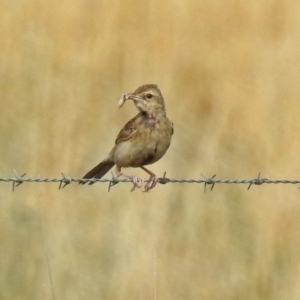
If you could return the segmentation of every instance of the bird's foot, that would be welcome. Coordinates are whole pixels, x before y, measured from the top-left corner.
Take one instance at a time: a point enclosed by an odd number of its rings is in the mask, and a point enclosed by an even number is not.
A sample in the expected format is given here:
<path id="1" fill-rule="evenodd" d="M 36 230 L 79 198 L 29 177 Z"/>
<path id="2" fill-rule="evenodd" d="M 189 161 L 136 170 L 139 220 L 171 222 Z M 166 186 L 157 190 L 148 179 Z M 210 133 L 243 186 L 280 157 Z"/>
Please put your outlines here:
<path id="1" fill-rule="evenodd" d="M 133 183 L 133 188 L 132 186 L 131 192 L 135 190 L 137 188 L 141 189 L 143 185 L 145 180 L 143 179 L 145 178 L 141 178 L 136 176 L 127 175 L 120 172 L 121 173 L 117 173 L 117 178 L 121 176 L 125 177 L 126 178 L 131 179 Z"/>
<path id="2" fill-rule="evenodd" d="M 154 188 L 156 185 L 158 181 L 158 178 L 153 174 L 151 175 L 148 181 L 145 185 L 143 184 L 145 183 L 145 182 L 144 178 L 142 178 L 135 176 L 125 174 L 121 172 L 117 172 L 116 176 L 117 178 L 121 176 L 125 177 L 126 178 L 131 179 L 133 183 L 133 188 L 132 186 L 131 192 L 135 190 L 137 188 L 139 189 L 143 187 L 143 186 L 144 185 L 144 188 L 143 192 L 147 192 Z"/>
<path id="3" fill-rule="evenodd" d="M 139 188 L 140 189 L 142 187 L 144 183 L 144 179 L 142 178 L 140 178 L 136 176 L 131 176 L 131 177 L 133 184 L 133 188 L 132 186 L 131 192 L 135 190 L 135 188 Z"/>
<path id="4" fill-rule="evenodd" d="M 148 182 L 145 184 L 144 188 L 144 192 L 147 192 L 155 187 L 158 181 L 157 177 L 155 175 L 151 175 Z"/>

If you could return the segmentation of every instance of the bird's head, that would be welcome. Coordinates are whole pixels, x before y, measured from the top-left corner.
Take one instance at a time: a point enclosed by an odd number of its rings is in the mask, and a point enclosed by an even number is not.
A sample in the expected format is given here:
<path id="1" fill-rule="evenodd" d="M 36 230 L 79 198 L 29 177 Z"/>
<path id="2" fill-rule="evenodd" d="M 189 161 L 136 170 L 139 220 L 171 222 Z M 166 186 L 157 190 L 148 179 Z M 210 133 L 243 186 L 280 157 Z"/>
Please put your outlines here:
<path id="1" fill-rule="evenodd" d="M 153 112 L 157 110 L 160 110 L 165 111 L 164 99 L 157 85 L 152 84 L 148 84 L 140 87 L 133 93 L 128 93 L 123 95 L 122 99 L 120 101 L 120 106 L 122 106 L 126 99 L 127 100 L 133 100 L 135 105 L 138 109 L 138 110 L 148 112 Z"/>

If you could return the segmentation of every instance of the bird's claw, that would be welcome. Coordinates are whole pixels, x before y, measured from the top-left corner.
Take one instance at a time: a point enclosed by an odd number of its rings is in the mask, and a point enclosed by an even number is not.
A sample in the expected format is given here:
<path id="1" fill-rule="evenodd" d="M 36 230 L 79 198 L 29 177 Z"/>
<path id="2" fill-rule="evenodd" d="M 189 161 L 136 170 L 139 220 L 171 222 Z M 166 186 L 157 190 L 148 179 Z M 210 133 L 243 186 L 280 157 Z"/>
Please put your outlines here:
<path id="1" fill-rule="evenodd" d="M 158 181 L 158 180 L 156 176 L 151 176 L 149 180 L 145 185 L 144 188 L 144 192 L 147 192 L 155 187 Z"/>
<path id="2" fill-rule="evenodd" d="M 132 186 L 131 192 L 135 190 L 136 188 L 140 188 L 139 189 L 143 186 L 144 182 L 144 179 L 142 178 L 140 178 L 136 176 L 132 176 L 133 188 Z"/>

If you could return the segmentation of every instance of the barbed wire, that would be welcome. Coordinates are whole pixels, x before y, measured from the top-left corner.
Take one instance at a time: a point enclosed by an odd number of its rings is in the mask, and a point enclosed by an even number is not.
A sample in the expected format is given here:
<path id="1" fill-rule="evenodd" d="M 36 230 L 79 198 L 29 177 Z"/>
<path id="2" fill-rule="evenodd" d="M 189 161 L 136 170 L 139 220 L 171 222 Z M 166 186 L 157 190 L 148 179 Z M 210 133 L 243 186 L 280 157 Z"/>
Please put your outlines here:
<path id="1" fill-rule="evenodd" d="M 171 179 L 166 177 L 166 171 L 162 177 L 157 178 L 157 183 L 163 184 L 172 183 L 190 183 L 204 184 L 204 191 L 206 191 L 206 187 L 210 184 L 212 191 L 216 184 L 247 184 L 249 190 L 252 185 L 275 184 L 300 184 L 300 180 L 283 180 L 275 179 L 277 180 L 272 180 L 265 178 L 261 178 L 261 173 L 259 173 L 257 177 L 252 179 L 216 179 L 216 174 L 211 177 L 207 177 L 202 174 L 201 173 L 202 179 Z M 16 170 L 13 170 L 15 174 L 15 177 L 9 178 L 0 178 L 0 182 L 7 182 L 13 184 L 13 191 L 17 187 L 23 183 L 59 183 L 59 189 L 63 188 L 67 185 L 74 183 L 109 183 L 109 190 L 113 186 L 119 183 L 123 183 L 134 182 L 134 178 L 132 179 L 121 179 L 112 175 L 112 179 L 107 179 L 103 178 L 99 179 L 95 178 L 89 179 L 75 178 L 66 176 L 62 173 L 62 178 L 25 178 L 26 173 L 19 175 Z M 150 180 L 144 180 L 143 182 L 147 183 Z"/>

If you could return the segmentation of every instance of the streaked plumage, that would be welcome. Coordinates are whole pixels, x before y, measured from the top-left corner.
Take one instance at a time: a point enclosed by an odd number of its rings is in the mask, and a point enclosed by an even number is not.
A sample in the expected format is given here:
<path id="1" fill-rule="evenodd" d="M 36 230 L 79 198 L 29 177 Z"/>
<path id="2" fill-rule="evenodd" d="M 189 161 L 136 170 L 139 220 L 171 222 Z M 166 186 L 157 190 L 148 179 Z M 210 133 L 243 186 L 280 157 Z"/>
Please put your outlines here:
<path id="1" fill-rule="evenodd" d="M 154 187 L 156 183 L 156 176 L 150 171 L 143 166 L 152 164 L 159 160 L 166 152 L 169 147 L 173 133 L 173 123 L 167 119 L 164 101 L 163 97 L 157 85 L 151 84 L 140 86 L 134 93 L 124 94 L 120 100 L 119 105 L 121 106 L 128 100 L 133 100 L 135 105 L 140 112 L 124 126 L 118 135 L 113 148 L 104 160 L 85 175 L 82 179 L 100 178 L 106 174 L 115 164 L 117 173 L 122 176 L 121 168 L 128 167 L 140 167 L 150 175 L 150 181 L 145 186 L 145 192 Z M 141 186 L 136 179 L 134 188 Z"/>

